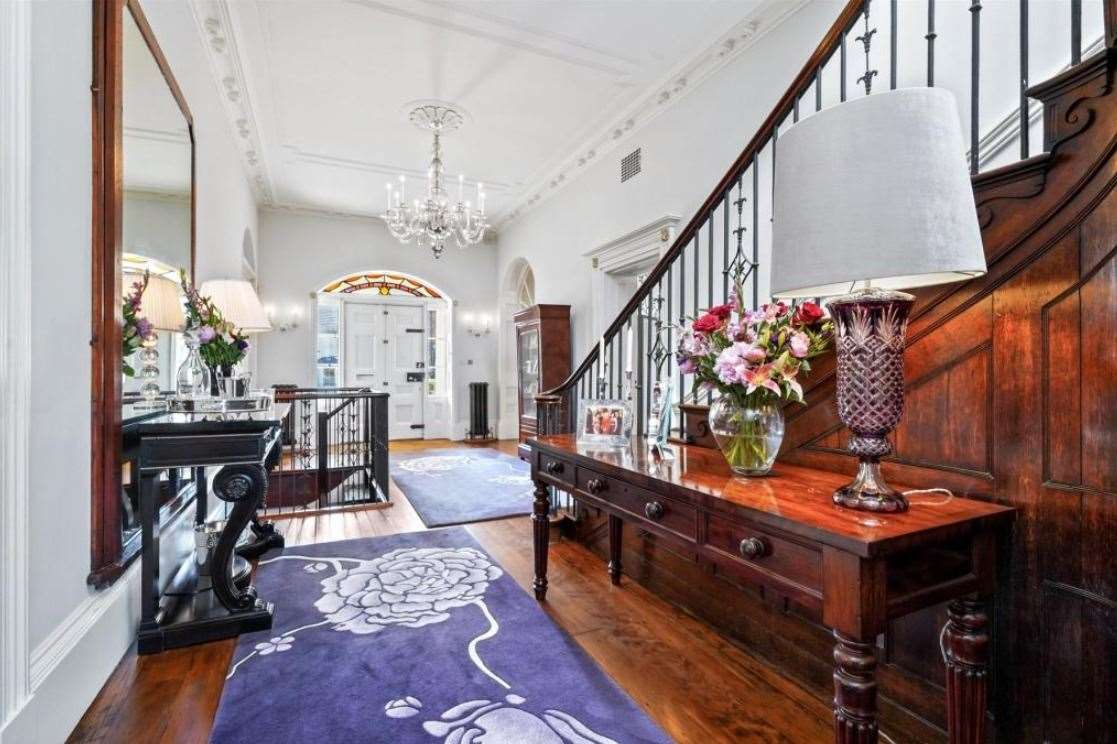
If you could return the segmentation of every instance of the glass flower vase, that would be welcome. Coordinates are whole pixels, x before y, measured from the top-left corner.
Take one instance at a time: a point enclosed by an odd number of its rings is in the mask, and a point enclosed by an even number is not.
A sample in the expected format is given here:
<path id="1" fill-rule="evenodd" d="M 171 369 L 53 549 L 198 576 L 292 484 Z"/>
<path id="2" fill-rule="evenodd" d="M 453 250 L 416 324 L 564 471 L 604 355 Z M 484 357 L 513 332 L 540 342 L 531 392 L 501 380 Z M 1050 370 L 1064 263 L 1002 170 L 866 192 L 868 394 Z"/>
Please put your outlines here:
<path id="1" fill-rule="evenodd" d="M 784 437 L 785 423 L 782 409 L 778 401 L 767 398 L 742 404 L 730 396 L 722 396 L 713 402 L 709 411 L 709 428 L 733 472 L 739 475 L 756 476 L 768 474 L 774 464 Z"/>
<path id="2" fill-rule="evenodd" d="M 201 343 L 199 332 L 195 329 L 186 329 L 184 333 L 184 341 L 188 351 L 188 355 L 178 369 L 176 390 L 179 397 L 189 399 L 210 397 L 211 377 L 209 370 L 202 360 L 199 349 Z"/>

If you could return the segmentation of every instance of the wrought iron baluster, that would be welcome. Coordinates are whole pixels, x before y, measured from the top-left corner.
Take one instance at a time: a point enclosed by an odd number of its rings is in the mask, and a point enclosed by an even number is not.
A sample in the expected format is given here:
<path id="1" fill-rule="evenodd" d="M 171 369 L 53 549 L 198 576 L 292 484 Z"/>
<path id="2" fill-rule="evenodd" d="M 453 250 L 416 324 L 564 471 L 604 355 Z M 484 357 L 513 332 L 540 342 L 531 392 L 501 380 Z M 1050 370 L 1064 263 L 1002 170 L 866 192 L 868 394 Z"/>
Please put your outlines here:
<path id="1" fill-rule="evenodd" d="M 799 119 L 799 107 L 800 95 L 797 94 L 794 98 L 792 112 L 792 119 L 793 123 L 797 123 Z"/>
<path id="2" fill-rule="evenodd" d="M 730 225 L 730 199 L 732 188 L 731 186 L 724 194 L 723 203 L 723 260 L 722 264 L 723 284 L 723 298 L 727 298 L 729 291 L 729 276 L 727 272 L 729 265 L 729 247 Z M 740 187 L 740 179 L 738 179 L 738 190 Z"/>
<path id="3" fill-rule="evenodd" d="M 1020 78 L 1019 101 L 1019 130 L 1021 159 L 1028 159 L 1030 150 L 1029 135 L 1029 101 L 1027 93 L 1029 74 L 1029 19 L 1028 0 L 1020 0 L 1019 8 L 1020 44 Z"/>
<path id="4" fill-rule="evenodd" d="M 858 78 L 856 82 L 864 84 L 865 90 L 865 95 L 871 95 L 872 80 L 879 72 L 871 67 L 871 46 L 872 38 L 878 30 L 874 27 L 870 29 L 870 18 L 871 0 L 866 0 L 864 7 L 863 17 L 864 21 L 864 31 L 862 35 L 855 38 L 862 43 L 865 57 L 865 73 Z"/>
<path id="5" fill-rule="evenodd" d="M 937 35 L 935 31 L 935 0 L 928 0 L 927 32 L 924 37 L 927 42 L 927 87 L 934 87 L 934 46 Z"/>
<path id="6" fill-rule="evenodd" d="M 896 89 L 897 85 L 897 61 L 898 55 L 897 51 L 898 39 L 898 0 L 890 0 L 890 89 Z"/>
<path id="7" fill-rule="evenodd" d="M 820 65 L 815 74 L 814 86 L 815 90 L 815 112 L 821 111 L 822 105 L 822 65 Z"/>
<path id="8" fill-rule="evenodd" d="M 754 267 L 758 264 L 759 248 L 758 217 L 759 212 L 758 201 L 758 153 L 753 156 L 751 167 L 752 171 L 752 226 L 753 248 L 753 263 Z M 754 272 L 752 280 L 752 309 L 757 308 L 759 298 L 758 275 Z"/>
<path id="9" fill-rule="evenodd" d="M 971 96 L 970 129 L 971 142 L 970 155 L 970 170 L 973 175 L 978 172 L 980 155 L 979 125 L 980 45 L 980 14 L 982 7 L 980 0 L 974 0 L 969 9 L 971 13 Z"/>
<path id="10" fill-rule="evenodd" d="M 686 252 L 685 245 L 683 249 L 680 253 L 679 268 L 679 306 L 680 316 L 679 320 L 681 328 L 685 323 L 686 303 L 686 282 L 685 278 L 686 270 Z M 681 370 L 679 372 L 679 388 L 680 402 L 682 399 L 685 382 L 684 376 Z M 680 408 L 679 421 L 679 431 L 683 432 L 683 415 Z"/>
<path id="11" fill-rule="evenodd" d="M 707 222 L 708 229 L 707 234 L 708 278 L 707 295 L 708 307 L 714 306 L 714 219 L 712 213 Z"/>
<path id="12" fill-rule="evenodd" d="M 693 314 L 696 318 L 699 312 L 700 294 L 700 259 L 699 244 L 700 230 L 695 233 L 693 244 L 693 275 L 694 279 L 693 308 Z"/>
<path id="13" fill-rule="evenodd" d="M 843 32 L 840 38 L 840 102 L 845 102 L 847 98 L 847 59 L 846 38 L 847 34 Z"/>
<path id="14" fill-rule="evenodd" d="M 1070 4 L 1071 18 L 1071 64 L 1076 65 L 1081 62 L 1082 42 L 1082 4 L 1081 0 L 1071 0 Z"/>

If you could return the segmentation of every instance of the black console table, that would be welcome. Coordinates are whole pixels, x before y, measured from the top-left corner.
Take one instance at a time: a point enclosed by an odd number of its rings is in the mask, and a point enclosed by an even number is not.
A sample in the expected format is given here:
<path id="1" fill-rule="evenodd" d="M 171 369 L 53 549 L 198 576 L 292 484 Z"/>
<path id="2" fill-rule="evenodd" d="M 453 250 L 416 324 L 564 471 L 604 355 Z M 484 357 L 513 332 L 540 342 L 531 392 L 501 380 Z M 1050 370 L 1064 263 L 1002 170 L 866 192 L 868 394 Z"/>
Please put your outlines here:
<path id="1" fill-rule="evenodd" d="M 267 412 L 238 413 L 223 420 L 211 415 L 167 413 L 147 417 L 126 428 L 125 435 L 125 456 L 134 461 L 139 478 L 139 498 L 142 539 L 141 619 L 138 634 L 138 652 L 143 654 L 235 636 L 241 633 L 270 629 L 273 618 L 273 604 L 257 597 L 244 557 L 253 557 L 272 547 L 282 547 L 283 541 L 272 525 L 258 522 L 255 512 L 267 493 L 267 471 L 279 461 L 282 424 L 288 405 L 280 403 Z M 200 483 L 196 496 L 196 523 L 204 522 L 208 508 L 203 468 L 221 466 L 211 483 L 214 495 L 233 506 L 212 550 L 206 573 L 193 558 L 182 565 L 163 592 L 160 588 L 160 473 L 177 468 L 194 468 Z M 237 541 L 247 527 L 257 539 L 237 549 Z"/>

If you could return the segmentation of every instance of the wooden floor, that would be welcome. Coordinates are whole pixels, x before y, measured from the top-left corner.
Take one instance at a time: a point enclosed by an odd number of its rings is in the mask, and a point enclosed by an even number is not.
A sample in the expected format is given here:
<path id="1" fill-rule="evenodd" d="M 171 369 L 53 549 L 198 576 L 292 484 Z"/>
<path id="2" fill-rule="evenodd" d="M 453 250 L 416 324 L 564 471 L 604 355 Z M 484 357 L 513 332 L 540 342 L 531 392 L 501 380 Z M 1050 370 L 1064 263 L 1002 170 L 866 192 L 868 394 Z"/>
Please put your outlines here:
<path id="1" fill-rule="evenodd" d="M 578 543 L 560 540 L 551 547 L 550 588 L 544 608 L 648 714 L 679 742 L 701 744 L 756 742 L 826 742 L 832 737 L 830 707 L 690 616 L 626 579 L 619 588 L 611 585 L 599 559 Z M 132 647 L 69 738 L 69 742 L 194 743 L 207 741 L 235 641 L 229 640 L 139 658 Z M 426 529 L 404 496 L 392 485 L 393 507 L 282 519 L 277 522 L 290 546 Z M 525 517 L 468 525 L 467 529 L 527 591 L 532 575 L 530 521 Z M 394 452 L 452 444 L 427 442 L 392 442 Z M 514 453 L 515 442 L 500 442 L 499 449 Z M 261 722 L 261 741 L 267 741 L 267 722 Z"/>

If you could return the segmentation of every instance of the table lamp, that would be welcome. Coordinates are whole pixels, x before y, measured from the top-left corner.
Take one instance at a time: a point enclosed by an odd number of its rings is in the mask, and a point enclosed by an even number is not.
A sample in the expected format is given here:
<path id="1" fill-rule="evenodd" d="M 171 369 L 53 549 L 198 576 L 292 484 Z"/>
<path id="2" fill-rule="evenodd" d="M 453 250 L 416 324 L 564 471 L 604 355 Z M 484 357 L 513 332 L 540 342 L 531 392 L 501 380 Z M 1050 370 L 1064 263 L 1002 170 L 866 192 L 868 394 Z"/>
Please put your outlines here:
<path id="1" fill-rule="evenodd" d="M 860 98 L 814 114 L 780 134 L 775 170 L 771 287 L 773 296 L 791 298 L 833 296 L 826 302 L 836 324 L 838 416 L 850 431 L 849 452 L 860 459 L 855 480 L 834 492 L 833 501 L 842 506 L 879 512 L 906 511 L 908 500 L 884 481 L 879 461 L 893 451 L 888 436 L 902 417 L 904 397 L 903 353 L 908 316 L 915 297 L 897 290 L 964 280 L 985 274 L 986 264 L 954 96 L 940 88 L 904 88 Z"/>
<path id="2" fill-rule="evenodd" d="M 183 304 L 178 283 L 163 276 L 152 275 L 142 296 L 139 315 L 150 323 L 153 331 L 142 340 L 142 350 L 139 355 L 142 365 L 140 376 L 143 381 L 139 391 L 143 399 L 143 407 L 153 407 L 161 397 L 158 366 L 159 354 L 156 347 L 158 336 L 154 331 L 177 331 L 182 329 L 185 323 Z"/>
<path id="3" fill-rule="evenodd" d="M 210 299 L 221 313 L 225 320 L 231 323 L 241 332 L 245 334 L 272 331 L 272 326 L 252 284 L 244 279 L 217 279 L 207 281 L 202 284 L 199 291 L 202 296 Z"/>

